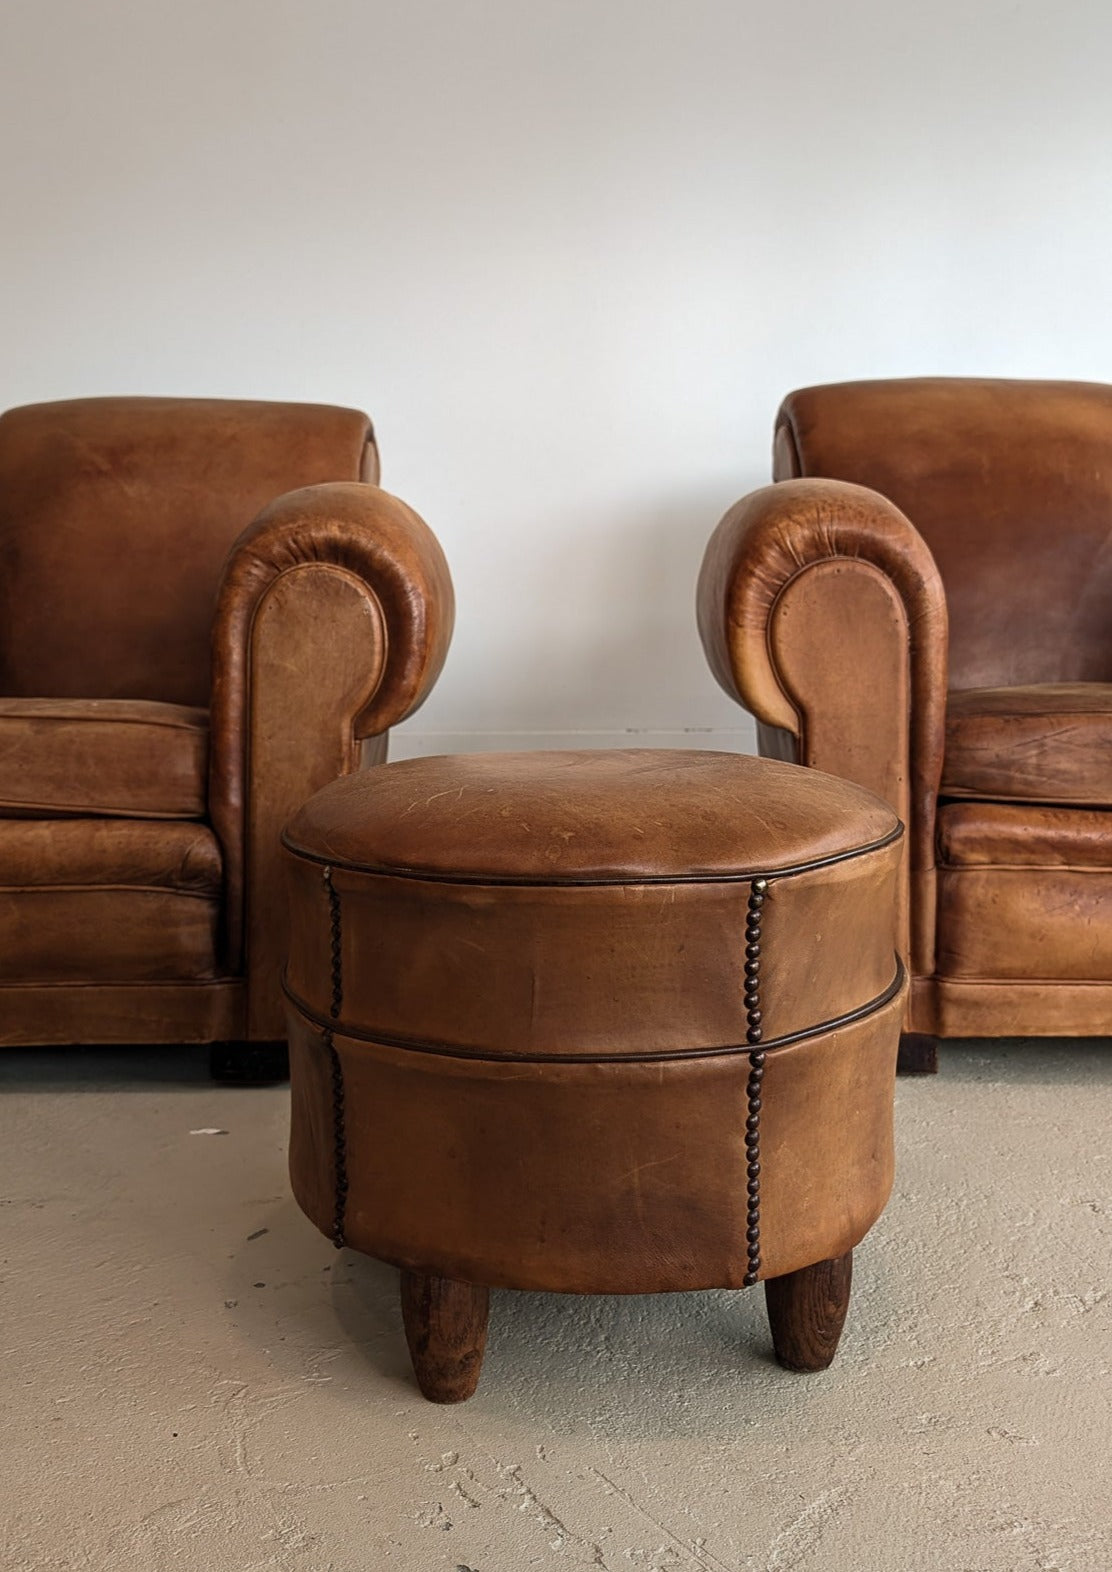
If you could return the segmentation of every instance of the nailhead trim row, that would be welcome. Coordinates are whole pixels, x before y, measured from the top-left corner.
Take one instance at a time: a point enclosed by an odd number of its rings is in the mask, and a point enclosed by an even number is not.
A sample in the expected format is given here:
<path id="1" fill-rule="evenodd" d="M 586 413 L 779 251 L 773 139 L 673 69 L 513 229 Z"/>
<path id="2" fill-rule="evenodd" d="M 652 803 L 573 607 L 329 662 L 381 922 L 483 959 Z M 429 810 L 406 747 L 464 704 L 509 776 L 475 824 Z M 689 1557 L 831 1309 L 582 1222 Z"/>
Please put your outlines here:
<path id="1" fill-rule="evenodd" d="M 757 1283 L 761 1262 L 760 1237 L 760 1119 L 762 1104 L 761 1087 L 765 1071 L 766 1054 L 762 1047 L 760 975 L 761 953 L 761 923 L 769 880 L 759 876 L 751 881 L 747 912 L 744 991 L 747 1023 L 746 1041 L 749 1046 L 749 1071 L 746 1090 L 747 1114 L 745 1125 L 745 1142 L 747 1166 L 747 1271 L 743 1281 L 745 1287 Z"/>

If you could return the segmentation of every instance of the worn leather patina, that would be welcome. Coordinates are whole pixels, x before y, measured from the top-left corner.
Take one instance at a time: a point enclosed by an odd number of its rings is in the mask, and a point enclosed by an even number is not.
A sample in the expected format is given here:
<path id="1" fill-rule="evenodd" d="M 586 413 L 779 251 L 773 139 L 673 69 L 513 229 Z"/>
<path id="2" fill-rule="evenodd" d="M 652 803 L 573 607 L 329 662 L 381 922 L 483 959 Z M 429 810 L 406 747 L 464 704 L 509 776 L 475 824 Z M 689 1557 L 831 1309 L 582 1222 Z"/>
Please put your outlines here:
<path id="1" fill-rule="evenodd" d="M 477 1284 L 583 1292 L 637 1292 L 718 1287 L 781 1276 L 851 1251 L 879 1215 L 892 1186 L 892 1081 L 906 985 L 895 951 L 902 826 L 883 802 L 841 780 L 750 757 L 697 751 L 616 750 L 413 759 L 329 785 L 295 815 L 284 836 L 293 913 L 288 974 L 293 1098 L 290 1170 L 298 1202 L 324 1232 L 411 1271 Z M 747 1124 L 755 1040 L 763 1052 L 758 1266 L 753 1273 Z M 751 1002 L 749 951 L 759 952 L 759 1010 Z M 749 942 L 755 901 L 760 908 L 760 944 Z"/>
<path id="2" fill-rule="evenodd" d="M 913 973 L 909 1029 L 939 1036 L 1105 1034 L 1112 1005 L 1112 387 L 1082 383 L 929 378 L 837 384 L 799 390 L 786 398 L 775 423 L 775 484 L 744 498 L 723 520 L 707 548 L 699 590 L 699 623 L 709 663 L 722 686 L 756 715 L 762 751 L 832 772 L 878 791 L 908 822 L 903 945 Z"/>
<path id="3" fill-rule="evenodd" d="M 28 406 L 0 419 L 0 1044 L 278 1040 L 284 1035 L 278 976 L 287 936 L 277 834 L 292 810 L 327 780 L 385 756 L 387 730 L 419 704 L 436 680 L 452 630 L 452 591 L 445 560 L 431 532 L 404 504 L 377 487 L 378 459 L 370 421 L 357 411 L 304 404 L 112 397 Z"/>

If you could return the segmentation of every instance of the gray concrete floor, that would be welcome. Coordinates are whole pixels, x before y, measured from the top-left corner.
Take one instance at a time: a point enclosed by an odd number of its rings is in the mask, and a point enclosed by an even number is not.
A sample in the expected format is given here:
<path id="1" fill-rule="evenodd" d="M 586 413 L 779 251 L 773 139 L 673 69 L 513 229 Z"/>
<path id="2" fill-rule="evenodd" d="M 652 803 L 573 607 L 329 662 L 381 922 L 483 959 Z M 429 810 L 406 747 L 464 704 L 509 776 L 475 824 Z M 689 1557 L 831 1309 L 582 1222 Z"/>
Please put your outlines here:
<path id="1" fill-rule="evenodd" d="M 295 1209 L 285 1177 L 286 1090 L 233 1091 L 208 1085 L 201 1053 L 8 1052 L 0 1057 L 2 1436 L 0 1447 L 0 1564 L 13 1571 L 157 1572 L 178 1567 L 214 1572 L 519 1572 L 600 1567 L 605 1572 L 1019 1572 L 1107 1572 L 1112 1566 L 1112 1318 L 1108 1290 L 1112 1235 L 1112 1043 L 947 1044 L 939 1078 L 901 1081 L 898 1092 L 899 1175 L 890 1208 L 858 1252 L 851 1316 L 835 1366 L 823 1376 L 789 1376 L 771 1362 L 761 1291 L 608 1300 L 496 1292 L 483 1382 L 471 1403 L 447 1410 L 424 1403 L 410 1379 L 392 1269 L 331 1247 Z"/>

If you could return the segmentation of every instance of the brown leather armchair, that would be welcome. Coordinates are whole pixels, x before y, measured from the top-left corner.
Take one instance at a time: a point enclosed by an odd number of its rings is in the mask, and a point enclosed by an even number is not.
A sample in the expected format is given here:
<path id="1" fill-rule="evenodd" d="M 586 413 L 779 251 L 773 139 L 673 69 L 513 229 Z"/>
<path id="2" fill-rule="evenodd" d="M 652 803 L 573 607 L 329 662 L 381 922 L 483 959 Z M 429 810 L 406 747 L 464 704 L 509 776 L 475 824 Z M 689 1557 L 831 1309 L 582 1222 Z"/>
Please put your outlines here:
<path id="1" fill-rule="evenodd" d="M 915 379 L 820 386 L 787 397 L 775 423 L 774 484 L 743 499 L 727 514 L 709 543 L 700 580 L 699 621 L 706 654 L 719 683 L 756 716 L 761 752 L 826 770 L 872 788 L 889 801 L 907 824 L 903 944 L 914 978 L 903 1066 L 932 1069 L 938 1036 L 1107 1035 L 1112 1017 L 1112 388 L 1097 385 L 964 379 Z"/>
<path id="2" fill-rule="evenodd" d="M 387 730 L 419 706 L 438 676 L 452 631 L 453 597 L 447 566 L 435 537 L 413 511 L 377 487 L 378 463 L 371 423 L 359 412 L 322 406 L 226 401 L 107 398 L 23 407 L 0 417 L 0 1044 L 214 1042 L 214 1066 L 274 1065 L 284 1033 L 279 980 L 285 945 L 285 899 L 278 858 L 280 828 L 296 806 L 329 780 L 385 757 Z"/>

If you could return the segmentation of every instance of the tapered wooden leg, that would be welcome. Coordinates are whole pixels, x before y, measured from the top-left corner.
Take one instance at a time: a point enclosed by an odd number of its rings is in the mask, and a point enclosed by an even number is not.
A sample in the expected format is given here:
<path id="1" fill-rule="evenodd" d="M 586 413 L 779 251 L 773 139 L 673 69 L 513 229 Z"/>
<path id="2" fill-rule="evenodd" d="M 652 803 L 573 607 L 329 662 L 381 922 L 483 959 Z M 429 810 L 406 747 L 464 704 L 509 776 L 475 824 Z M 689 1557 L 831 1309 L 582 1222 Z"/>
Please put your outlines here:
<path id="1" fill-rule="evenodd" d="M 479 1379 L 487 1332 L 489 1291 L 487 1287 L 405 1270 L 401 1273 L 401 1305 L 407 1341 L 418 1385 L 425 1398 L 440 1404 L 464 1401 L 474 1393 Z"/>
<path id="2" fill-rule="evenodd" d="M 852 1277 L 852 1254 L 852 1250 L 841 1257 L 823 1261 L 789 1274 L 765 1280 L 766 1305 L 777 1361 L 786 1368 L 799 1371 L 819 1371 L 828 1367 L 835 1354 L 848 1310 Z"/>
<path id="3" fill-rule="evenodd" d="M 936 1074 L 938 1069 L 937 1041 L 933 1036 L 917 1033 L 902 1033 L 900 1039 L 897 1061 L 897 1073 L 902 1075 L 921 1074 Z"/>

